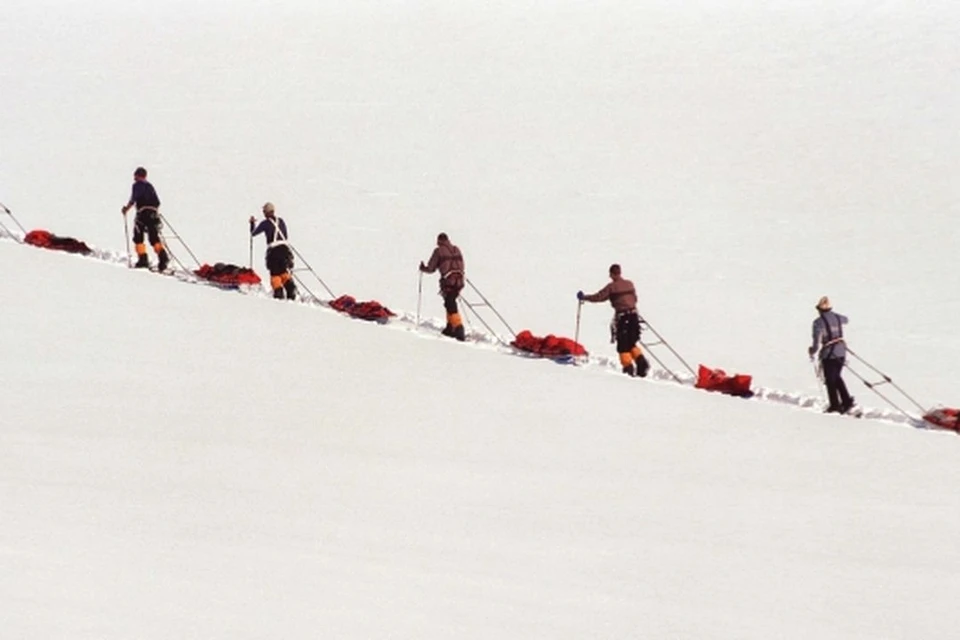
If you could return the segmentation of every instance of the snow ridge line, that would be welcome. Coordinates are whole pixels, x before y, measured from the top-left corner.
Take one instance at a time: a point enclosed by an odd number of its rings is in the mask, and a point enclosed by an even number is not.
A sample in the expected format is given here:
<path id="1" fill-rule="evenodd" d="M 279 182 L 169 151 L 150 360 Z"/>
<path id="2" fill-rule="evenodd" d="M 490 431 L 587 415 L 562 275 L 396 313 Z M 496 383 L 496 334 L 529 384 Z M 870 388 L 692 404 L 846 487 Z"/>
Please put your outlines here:
<path id="1" fill-rule="evenodd" d="M 822 398 L 755 385 L 753 399 L 814 411 L 822 412 L 826 405 Z M 550 360 L 514 348 L 498 336 L 470 328 L 467 333 L 468 342 L 473 346 L 492 350 L 513 356 L 541 360 Z M 931 427 L 920 418 L 905 415 L 896 410 L 877 408 L 864 408 L 862 419 L 886 422 L 924 429 Z M 418 324 L 414 314 L 398 310 L 395 317 L 387 321 L 385 325 L 395 325 L 396 330 L 417 331 L 425 329 L 441 332 L 446 323 L 438 318 L 422 318 Z M 574 366 L 602 370 L 622 376 L 619 360 L 609 356 L 594 355 L 575 360 Z M 92 259 L 117 266 L 129 267 L 129 258 L 125 252 L 92 248 L 89 255 L 72 254 L 79 257 Z M 694 388 L 695 379 L 692 375 L 681 373 L 674 375 L 668 371 L 651 369 L 647 379 Z M 176 270 L 168 274 L 180 281 L 192 284 L 216 286 L 216 284 L 201 279 L 189 271 Z M 238 288 L 239 293 L 272 300 L 272 294 L 262 286 L 251 285 Z M 300 297 L 292 303 L 303 306 L 318 307 L 345 315 L 331 308 L 328 301 Z M 22 236 L 15 232 L 7 233 L 0 229 L 0 238 L 22 243 Z M 292 301 L 283 301 L 289 305 Z"/>

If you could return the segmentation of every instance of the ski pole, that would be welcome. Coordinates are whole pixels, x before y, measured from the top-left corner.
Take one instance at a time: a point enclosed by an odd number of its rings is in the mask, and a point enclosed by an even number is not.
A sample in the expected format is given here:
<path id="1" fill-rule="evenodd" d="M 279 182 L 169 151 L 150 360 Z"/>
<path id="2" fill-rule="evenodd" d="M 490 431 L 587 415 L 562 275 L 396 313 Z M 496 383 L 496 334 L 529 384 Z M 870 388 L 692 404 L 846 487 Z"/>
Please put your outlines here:
<path id="1" fill-rule="evenodd" d="M 126 213 L 124 211 L 123 215 L 124 231 L 125 243 L 127 258 L 128 268 L 132 268 L 132 259 L 130 251 L 130 237 L 128 227 L 128 222 Z"/>
<path id="2" fill-rule="evenodd" d="M 421 313 L 422 294 L 422 290 L 423 272 L 419 271 L 418 288 L 417 308 L 416 317 L 416 325 L 419 329 Z"/>
<path id="3" fill-rule="evenodd" d="M 583 300 L 578 300 L 578 305 L 576 315 L 576 322 L 574 342 L 579 345 L 579 337 L 581 321 L 581 315 L 583 304 Z"/>
<path id="4" fill-rule="evenodd" d="M 812 364 L 815 376 L 818 382 L 818 385 L 821 395 L 826 396 L 826 391 L 823 377 L 822 372 L 822 368 L 819 362 L 811 359 Z M 829 399 L 826 400 L 829 402 Z"/>
<path id="5" fill-rule="evenodd" d="M 252 271 L 253 263 L 253 237 L 254 236 L 250 235 L 249 240 L 249 267 Z"/>

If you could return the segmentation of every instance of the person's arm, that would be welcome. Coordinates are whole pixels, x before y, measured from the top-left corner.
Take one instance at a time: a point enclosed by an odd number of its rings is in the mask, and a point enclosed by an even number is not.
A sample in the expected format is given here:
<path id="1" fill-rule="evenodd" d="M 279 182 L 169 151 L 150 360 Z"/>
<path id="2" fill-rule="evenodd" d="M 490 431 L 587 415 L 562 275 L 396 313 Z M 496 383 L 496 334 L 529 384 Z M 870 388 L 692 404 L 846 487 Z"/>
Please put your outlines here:
<path id="1" fill-rule="evenodd" d="M 583 300 L 590 302 L 601 302 L 609 300 L 611 292 L 611 284 L 609 284 L 594 294 L 584 295 Z"/>
<path id="2" fill-rule="evenodd" d="M 812 358 L 817 351 L 819 346 L 822 322 L 819 318 L 812 323 L 812 343 L 808 350 L 808 355 Z"/>
<path id="3" fill-rule="evenodd" d="M 255 236 L 265 232 L 267 228 L 267 220 L 261 221 L 259 225 L 254 228 L 255 220 L 252 216 L 250 219 L 251 236 Z"/>
<path id="4" fill-rule="evenodd" d="M 133 206 L 136 200 L 137 183 L 134 184 L 131 190 L 131 195 L 126 205 L 121 208 L 121 212 L 125 215 L 129 209 Z"/>
<path id="5" fill-rule="evenodd" d="M 427 264 L 425 265 L 421 262 L 419 267 L 421 272 L 430 274 L 434 273 L 437 269 L 439 265 L 440 258 L 439 247 L 433 251 L 433 252 Z"/>

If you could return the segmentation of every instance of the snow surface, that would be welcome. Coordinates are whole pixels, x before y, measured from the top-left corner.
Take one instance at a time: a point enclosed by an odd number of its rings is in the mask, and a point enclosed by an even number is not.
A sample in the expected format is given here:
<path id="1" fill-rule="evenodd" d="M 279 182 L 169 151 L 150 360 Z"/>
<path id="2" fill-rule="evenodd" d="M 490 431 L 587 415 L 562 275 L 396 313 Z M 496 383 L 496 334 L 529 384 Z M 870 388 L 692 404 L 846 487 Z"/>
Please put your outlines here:
<path id="1" fill-rule="evenodd" d="M 0 198 L 25 226 L 78 237 L 99 249 L 93 260 L 0 242 L 3 356 L 0 366 L 0 627 L 3 637 L 807 638 L 950 637 L 960 622 L 950 597 L 960 586 L 957 436 L 912 428 L 855 380 L 847 379 L 869 416 L 861 421 L 817 414 L 818 387 L 805 353 L 815 300 L 826 293 L 851 320 L 848 342 L 925 404 L 957 405 L 960 161 L 959 8 L 953 3 L 665 3 L 305 3 L 67 2 L 8 0 L 0 49 Z M 597 290 L 614 260 L 639 285 L 642 312 L 689 361 L 754 375 L 760 398 L 747 401 L 706 394 L 666 379 L 630 380 L 616 374 L 607 334 L 609 307 L 584 307 L 581 336 L 593 355 L 582 368 L 514 357 L 478 331 L 466 346 L 435 337 L 441 308 L 432 277 L 424 281 L 424 323 L 416 325 L 417 261 L 427 258 L 438 230 L 446 230 L 466 254 L 468 274 L 516 327 L 573 336 L 576 289 Z M 169 219 L 203 261 L 247 263 L 246 217 L 275 201 L 297 246 L 335 291 L 379 300 L 402 314 L 387 327 L 355 322 L 322 308 L 221 291 L 122 268 L 122 218 L 132 168 L 147 165 Z"/>

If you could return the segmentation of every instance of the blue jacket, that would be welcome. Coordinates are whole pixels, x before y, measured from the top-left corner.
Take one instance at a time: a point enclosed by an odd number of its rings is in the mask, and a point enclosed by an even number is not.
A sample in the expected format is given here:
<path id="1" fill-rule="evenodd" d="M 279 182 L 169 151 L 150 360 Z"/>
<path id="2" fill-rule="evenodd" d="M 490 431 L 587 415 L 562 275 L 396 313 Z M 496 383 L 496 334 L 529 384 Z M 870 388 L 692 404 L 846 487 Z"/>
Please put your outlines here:
<path id="1" fill-rule="evenodd" d="M 268 247 L 277 242 L 284 242 L 288 239 L 287 228 L 282 218 L 275 218 L 276 222 L 273 219 L 267 218 L 263 220 L 254 228 L 254 223 L 250 223 L 251 235 L 254 236 L 264 233 Z M 277 227 L 279 227 L 279 237 L 277 233 Z"/>
<path id="2" fill-rule="evenodd" d="M 846 355 L 846 348 L 843 339 L 843 325 L 848 323 L 848 317 L 831 311 L 823 311 L 818 318 L 813 321 L 811 350 L 820 349 L 820 360 L 833 359 L 843 359 Z"/>

